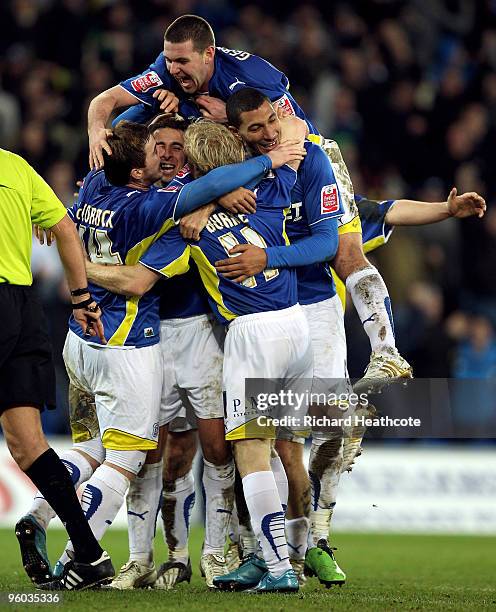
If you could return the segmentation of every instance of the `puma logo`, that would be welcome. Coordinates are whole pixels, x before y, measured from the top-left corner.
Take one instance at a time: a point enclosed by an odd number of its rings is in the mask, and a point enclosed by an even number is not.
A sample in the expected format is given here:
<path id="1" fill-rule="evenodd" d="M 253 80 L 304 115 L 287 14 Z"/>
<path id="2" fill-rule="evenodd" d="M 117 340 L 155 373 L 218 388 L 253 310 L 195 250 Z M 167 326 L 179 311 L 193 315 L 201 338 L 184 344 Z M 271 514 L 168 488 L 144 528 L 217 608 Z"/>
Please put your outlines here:
<path id="1" fill-rule="evenodd" d="M 236 76 L 236 81 L 235 81 L 231 84 L 228 86 L 231 91 L 233 91 L 236 86 L 236 85 L 241 84 L 245 84 L 247 83 L 240 81 Z"/>

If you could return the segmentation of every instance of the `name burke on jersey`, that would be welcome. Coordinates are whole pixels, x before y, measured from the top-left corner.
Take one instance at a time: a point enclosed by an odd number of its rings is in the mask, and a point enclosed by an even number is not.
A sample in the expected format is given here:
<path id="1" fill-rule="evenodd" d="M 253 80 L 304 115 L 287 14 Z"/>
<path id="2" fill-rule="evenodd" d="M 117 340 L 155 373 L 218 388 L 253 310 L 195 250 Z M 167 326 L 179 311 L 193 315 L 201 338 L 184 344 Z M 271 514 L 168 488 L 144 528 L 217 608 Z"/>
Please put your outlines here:
<path id="1" fill-rule="evenodd" d="M 113 228 L 113 222 L 112 222 L 114 211 L 104 210 L 94 207 L 88 204 L 85 204 L 76 211 L 76 219 L 81 223 L 98 226 L 104 228 Z"/>
<path id="2" fill-rule="evenodd" d="M 226 228 L 231 228 L 241 224 L 248 224 L 249 222 L 246 214 L 241 213 L 239 214 L 233 214 L 226 212 L 219 212 L 211 214 L 205 229 L 211 233 Z"/>

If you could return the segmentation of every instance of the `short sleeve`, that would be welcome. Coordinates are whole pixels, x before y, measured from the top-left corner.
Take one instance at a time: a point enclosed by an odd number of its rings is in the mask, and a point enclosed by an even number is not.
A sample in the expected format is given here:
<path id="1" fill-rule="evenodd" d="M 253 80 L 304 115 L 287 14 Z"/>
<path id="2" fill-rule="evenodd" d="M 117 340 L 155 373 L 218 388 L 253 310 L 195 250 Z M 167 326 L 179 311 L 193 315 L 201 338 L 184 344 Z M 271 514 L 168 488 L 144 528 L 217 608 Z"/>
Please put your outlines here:
<path id="1" fill-rule="evenodd" d="M 49 228 L 57 224 L 66 215 L 67 211 L 65 207 L 55 194 L 51 188 L 35 170 L 26 164 L 31 174 L 32 184 L 32 195 L 31 218 L 33 224 L 39 225 L 44 228 Z"/>
<path id="2" fill-rule="evenodd" d="M 142 73 L 121 82 L 120 85 L 122 87 L 141 102 L 152 107 L 155 101 L 152 94 L 159 88 L 172 89 L 172 79 L 166 68 L 164 55 L 160 53 L 156 60 Z"/>
<path id="3" fill-rule="evenodd" d="M 304 203 L 309 226 L 318 223 L 324 219 L 341 216 L 344 212 L 340 191 L 329 159 L 325 153 L 319 146 L 312 143 L 308 143 L 307 148 L 307 154 L 302 171 L 304 174 Z"/>

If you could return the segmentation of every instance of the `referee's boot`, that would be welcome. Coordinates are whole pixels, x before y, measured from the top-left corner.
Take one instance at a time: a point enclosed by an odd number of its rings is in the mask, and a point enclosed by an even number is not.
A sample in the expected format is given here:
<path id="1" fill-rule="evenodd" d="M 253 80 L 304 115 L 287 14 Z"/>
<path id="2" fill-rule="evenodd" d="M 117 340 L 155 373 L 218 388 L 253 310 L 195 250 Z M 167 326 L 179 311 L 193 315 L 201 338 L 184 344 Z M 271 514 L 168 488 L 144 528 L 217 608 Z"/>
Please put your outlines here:
<path id="1" fill-rule="evenodd" d="M 92 562 L 85 563 L 79 562 L 73 559 L 66 563 L 62 575 L 59 579 L 53 580 L 45 584 L 38 585 L 38 589 L 53 591 L 65 591 L 82 590 L 107 584 L 115 575 L 115 571 L 110 558 L 107 552 L 103 551 L 99 559 Z"/>
<path id="2" fill-rule="evenodd" d="M 39 585 L 47 582 L 52 579 L 52 575 L 51 568 L 46 549 L 46 532 L 32 514 L 27 514 L 20 519 L 15 527 L 15 533 L 19 543 L 23 565 L 26 572 L 29 577 L 34 584 Z"/>
<path id="3" fill-rule="evenodd" d="M 389 347 L 386 352 L 372 352 L 370 361 L 365 371 L 364 376 L 353 385 L 354 392 L 358 394 L 363 393 L 378 393 L 383 388 L 402 379 L 409 379 L 413 378 L 413 371 L 412 367 L 399 353 L 395 347 Z"/>

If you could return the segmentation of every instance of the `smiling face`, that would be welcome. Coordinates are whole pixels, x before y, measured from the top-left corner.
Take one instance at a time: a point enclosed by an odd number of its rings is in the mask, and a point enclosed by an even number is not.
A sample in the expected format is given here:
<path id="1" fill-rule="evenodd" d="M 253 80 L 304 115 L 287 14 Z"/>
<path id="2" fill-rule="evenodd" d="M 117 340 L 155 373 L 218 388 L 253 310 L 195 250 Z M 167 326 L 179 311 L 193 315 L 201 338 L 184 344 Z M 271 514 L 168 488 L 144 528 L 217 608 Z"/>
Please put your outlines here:
<path id="1" fill-rule="evenodd" d="M 188 94 L 203 93 L 208 91 L 208 82 L 212 75 L 214 70 L 214 63 L 215 47 L 209 46 L 203 52 L 196 51 L 192 40 L 188 40 L 184 42 L 174 43 L 164 40 L 164 55 L 167 69 L 173 78 L 177 80 L 181 88 Z"/>
<path id="2" fill-rule="evenodd" d="M 161 179 L 162 183 L 167 183 L 171 181 L 186 163 L 186 157 L 184 153 L 184 132 L 178 129 L 166 128 L 159 128 L 152 133 L 155 140 L 157 153 L 160 161 Z"/>
<path id="3" fill-rule="evenodd" d="M 237 130 L 244 142 L 251 148 L 254 153 L 261 154 L 266 154 L 280 143 L 281 127 L 278 117 L 272 106 L 268 101 L 264 101 L 259 108 L 251 111 L 247 111 L 240 114 L 240 124 Z"/>

